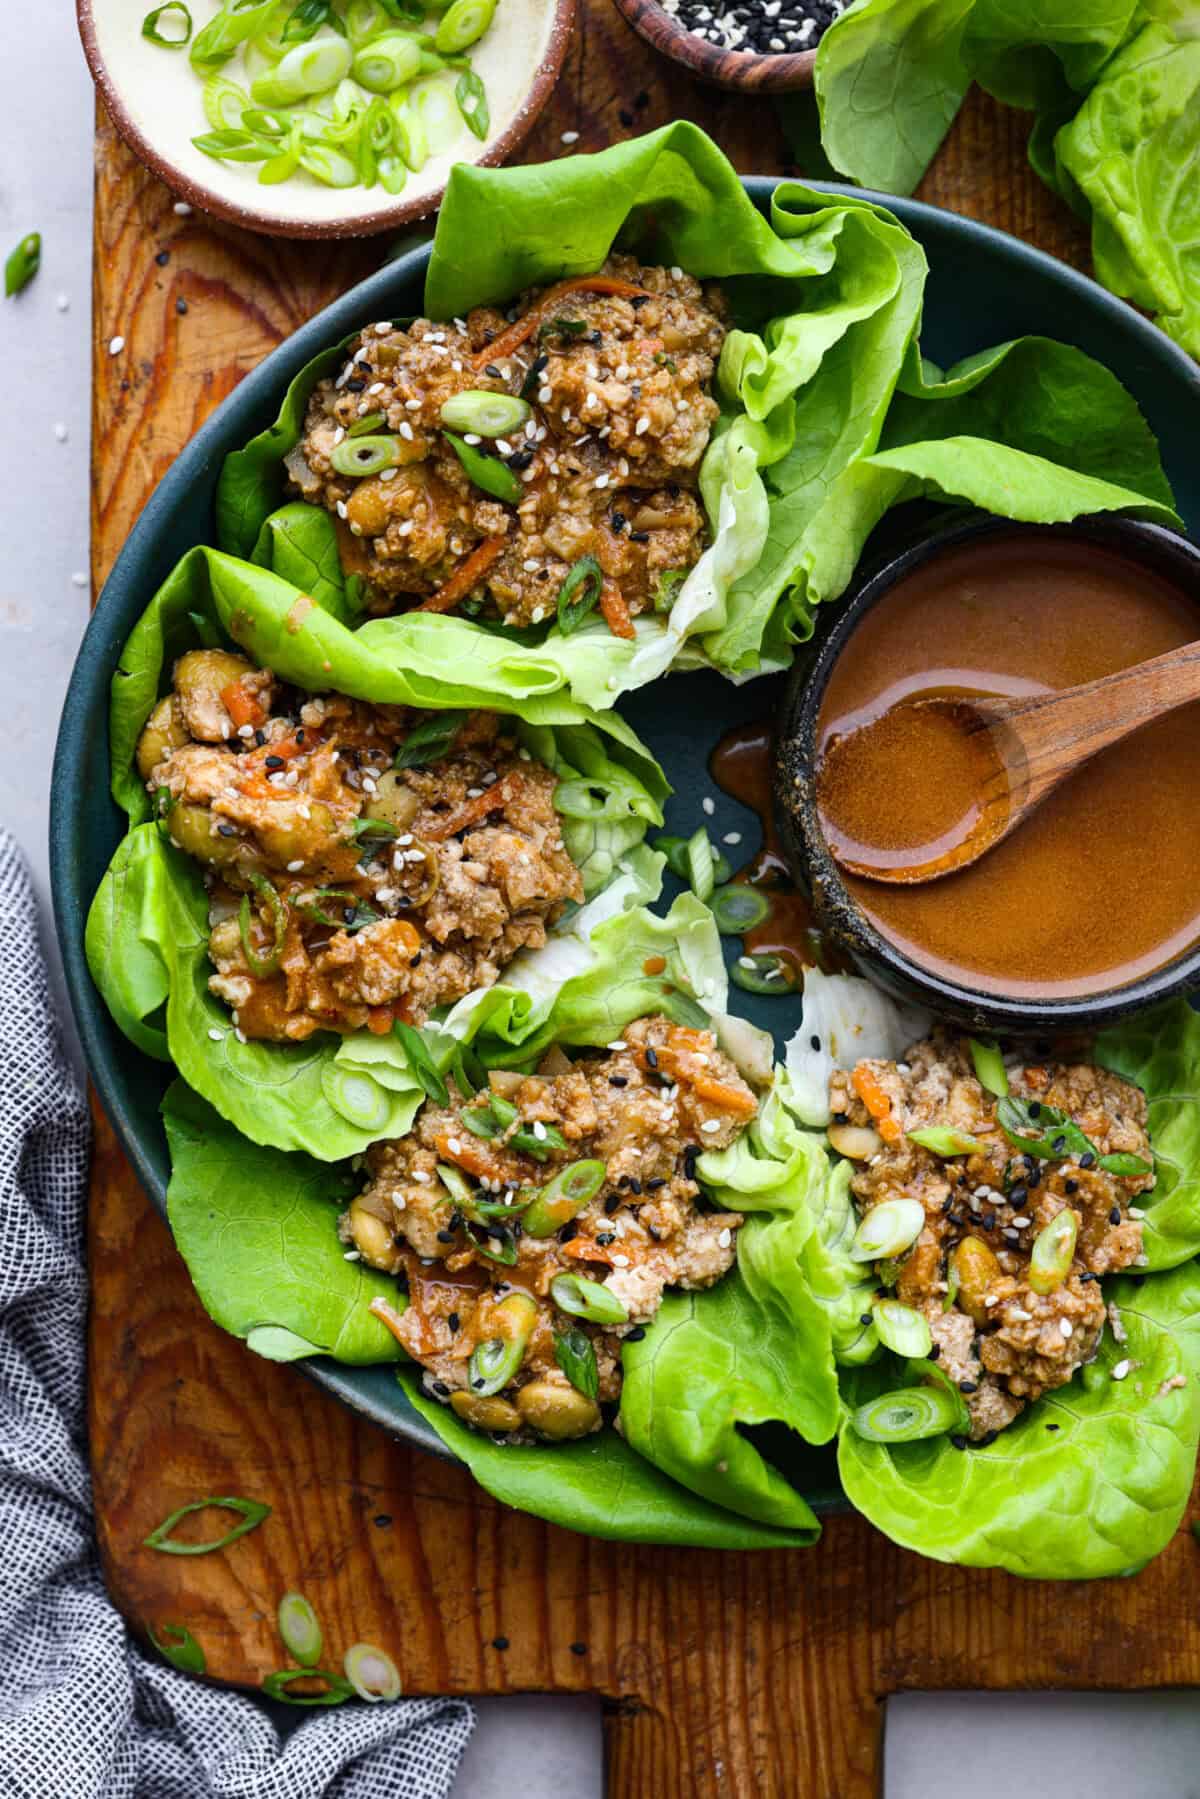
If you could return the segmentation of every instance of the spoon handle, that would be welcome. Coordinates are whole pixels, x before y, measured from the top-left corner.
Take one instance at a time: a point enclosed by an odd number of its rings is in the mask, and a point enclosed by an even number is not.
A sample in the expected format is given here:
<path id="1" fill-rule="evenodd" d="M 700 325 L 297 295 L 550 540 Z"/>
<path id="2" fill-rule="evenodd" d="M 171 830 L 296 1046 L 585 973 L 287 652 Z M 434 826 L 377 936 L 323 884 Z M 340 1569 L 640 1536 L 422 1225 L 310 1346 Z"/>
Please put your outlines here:
<path id="1" fill-rule="evenodd" d="M 1200 698 L 1200 642 L 1194 642 L 1079 687 L 1066 696 L 1050 692 L 1018 702 L 982 700 L 972 703 L 980 718 L 999 730 L 1012 776 L 1024 775 L 1014 795 L 1016 817 L 1025 814 L 1062 780 L 1090 758 L 1152 720 Z"/>

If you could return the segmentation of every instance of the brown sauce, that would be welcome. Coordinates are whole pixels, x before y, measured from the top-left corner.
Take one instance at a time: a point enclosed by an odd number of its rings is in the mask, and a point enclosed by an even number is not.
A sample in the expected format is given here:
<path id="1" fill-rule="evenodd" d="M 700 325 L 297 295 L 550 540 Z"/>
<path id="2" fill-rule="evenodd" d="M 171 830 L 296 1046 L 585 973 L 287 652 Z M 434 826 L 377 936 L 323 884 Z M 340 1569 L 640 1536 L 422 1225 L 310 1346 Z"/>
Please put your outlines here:
<path id="1" fill-rule="evenodd" d="M 1200 939 L 1200 708 L 1197 704 L 1151 724 L 1083 767 L 1009 838 L 968 869 L 920 887 L 889 886 L 846 875 L 846 885 L 880 932 L 912 959 L 973 988 L 1032 998 L 1078 995 L 1119 986 L 1159 967 Z M 1200 634 L 1200 599 L 1122 555 L 1078 541 L 1044 541 L 1016 531 L 1011 537 L 950 552 L 904 579 L 867 614 L 850 639 L 829 680 L 820 715 L 818 757 L 835 738 L 857 730 L 907 699 L 932 692 L 1016 696 L 1081 684 L 1192 641 Z M 950 769 L 934 744 L 891 735 L 891 755 L 858 770 L 862 788 L 851 797 L 842 787 L 830 817 L 877 842 L 903 838 L 946 819 L 963 804 L 962 769 Z"/>
<path id="2" fill-rule="evenodd" d="M 801 983 L 804 967 L 830 967 L 830 955 L 815 924 L 809 900 L 795 888 L 778 838 L 772 795 L 773 722 L 767 719 L 738 727 L 723 736 L 710 757 L 709 768 L 716 785 L 758 815 L 762 829 L 762 846 L 755 855 L 733 878 L 763 891 L 770 899 L 771 911 L 768 918 L 743 936 L 744 951 L 751 955 L 775 955 L 788 970 L 795 985 Z"/>

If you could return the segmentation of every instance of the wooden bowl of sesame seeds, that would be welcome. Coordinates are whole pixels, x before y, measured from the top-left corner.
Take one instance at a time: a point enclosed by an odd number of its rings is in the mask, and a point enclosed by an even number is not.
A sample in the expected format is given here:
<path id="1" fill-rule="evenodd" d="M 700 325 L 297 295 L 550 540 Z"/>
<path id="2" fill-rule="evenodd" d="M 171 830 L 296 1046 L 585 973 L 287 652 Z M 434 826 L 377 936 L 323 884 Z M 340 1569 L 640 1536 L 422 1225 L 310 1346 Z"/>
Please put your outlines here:
<path id="1" fill-rule="evenodd" d="M 698 79 L 728 90 L 755 93 L 782 93 L 812 87 L 818 38 L 842 9 L 837 0 L 723 0 L 613 0 L 618 11 L 640 37 Z"/>

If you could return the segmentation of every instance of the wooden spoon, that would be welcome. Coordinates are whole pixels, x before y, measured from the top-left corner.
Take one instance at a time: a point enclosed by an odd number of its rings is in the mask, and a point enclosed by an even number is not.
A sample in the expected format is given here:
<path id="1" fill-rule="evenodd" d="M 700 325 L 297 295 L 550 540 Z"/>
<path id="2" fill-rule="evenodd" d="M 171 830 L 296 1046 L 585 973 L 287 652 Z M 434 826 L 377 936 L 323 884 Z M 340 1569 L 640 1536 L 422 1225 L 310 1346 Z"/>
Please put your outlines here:
<path id="1" fill-rule="evenodd" d="M 980 761 L 978 803 L 962 821 L 962 836 L 955 842 L 941 837 L 935 857 L 907 862 L 913 852 L 838 842 L 837 831 L 829 831 L 829 848 L 839 864 L 853 874 L 887 883 L 915 884 L 935 880 L 969 866 L 1011 834 L 1064 781 L 1091 758 L 1144 725 L 1200 697 L 1200 641 L 1080 686 L 1017 700 L 938 695 L 901 702 L 901 708 L 939 713 L 956 727 Z M 837 739 L 826 754 L 837 755 Z"/>

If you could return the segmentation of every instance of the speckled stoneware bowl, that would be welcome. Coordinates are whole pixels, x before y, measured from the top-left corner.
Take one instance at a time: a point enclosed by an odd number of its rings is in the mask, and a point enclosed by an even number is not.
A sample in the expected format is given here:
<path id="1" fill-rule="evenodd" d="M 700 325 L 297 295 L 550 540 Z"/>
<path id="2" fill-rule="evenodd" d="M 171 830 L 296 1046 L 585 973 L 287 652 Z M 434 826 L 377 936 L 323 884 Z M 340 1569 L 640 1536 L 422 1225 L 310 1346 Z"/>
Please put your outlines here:
<path id="1" fill-rule="evenodd" d="M 304 177 L 269 186 L 258 182 L 258 164 L 217 161 L 193 147 L 192 138 L 209 130 L 201 101 L 202 83 L 189 66 L 186 52 L 167 51 L 141 36 L 147 0 L 76 0 L 79 30 L 92 77 L 114 125 L 133 150 L 184 202 L 237 225 L 268 234 L 302 238 L 351 237 L 398 229 L 432 213 L 440 203 L 452 164 L 458 161 L 490 166 L 504 163 L 524 143 L 558 80 L 574 21 L 576 0 L 506 0 L 472 56 L 490 97 L 491 124 L 486 141 L 478 142 L 464 127 L 460 140 L 429 160 L 399 196 L 389 197 L 381 187 L 334 189 Z M 197 31 L 211 16 L 205 0 L 193 1 Z"/>
<path id="2" fill-rule="evenodd" d="M 1065 526 L 1023 526 L 989 516 L 974 514 L 948 527 L 928 528 L 866 569 L 795 664 L 778 721 L 774 783 L 781 834 L 796 877 L 812 897 L 818 921 L 870 978 L 900 997 L 920 1003 L 975 1030 L 1042 1036 L 1086 1033 L 1173 996 L 1200 988 L 1200 944 L 1129 984 L 1085 996 L 1037 1000 L 984 993 L 946 979 L 905 954 L 877 930 L 846 888 L 822 830 L 815 798 L 814 767 L 820 709 L 833 668 L 847 648 L 861 619 L 904 577 L 952 548 L 1022 534 L 1080 539 L 1121 552 L 1172 581 L 1195 599 L 1200 630 L 1200 549 L 1188 539 L 1159 526 L 1124 518 L 1096 517 Z"/>

